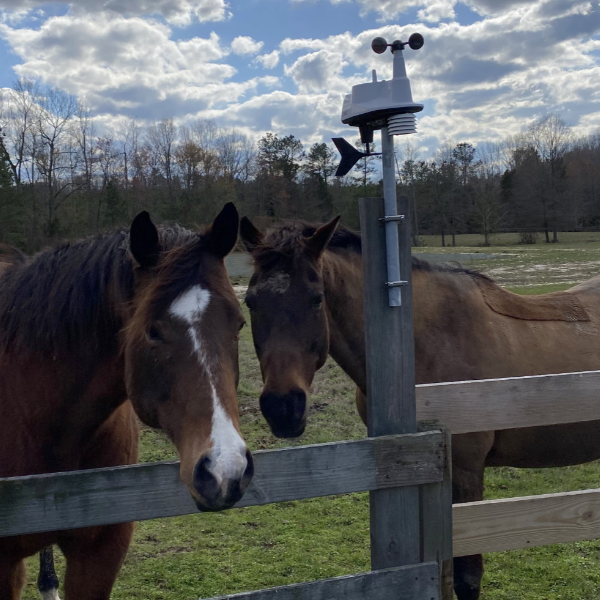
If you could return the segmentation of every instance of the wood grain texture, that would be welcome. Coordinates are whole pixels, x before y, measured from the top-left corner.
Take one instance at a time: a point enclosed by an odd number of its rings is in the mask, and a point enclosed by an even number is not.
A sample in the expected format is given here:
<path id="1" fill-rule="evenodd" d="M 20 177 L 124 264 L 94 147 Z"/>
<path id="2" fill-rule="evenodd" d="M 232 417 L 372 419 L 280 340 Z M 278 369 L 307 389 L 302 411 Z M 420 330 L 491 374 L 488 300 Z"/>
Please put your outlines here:
<path id="1" fill-rule="evenodd" d="M 600 420 L 600 370 L 586 372 L 511 378 L 419 385 L 416 392 L 417 404 L 417 419 L 422 420 L 437 420 L 455 434 L 471 432 Z"/>
<path id="2" fill-rule="evenodd" d="M 600 489 L 590 490 L 460 504 L 453 506 L 453 532 L 455 557 L 474 554 L 540 546 L 551 544 L 587 540 L 600 538 Z"/>
<path id="3" fill-rule="evenodd" d="M 402 307 L 390 307 L 388 303 L 385 230 L 379 219 L 384 215 L 383 198 L 360 198 L 359 203 L 362 239 L 363 283 L 367 379 L 368 411 L 367 419 L 369 436 L 415 432 L 416 428 L 414 357 L 414 343 L 412 325 L 412 300 L 410 286 L 402 287 Z M 370 494 L 371 565 L 373 570 L 420 562 L 419 491 L 417 486 L 400 489 L 375 491 Z M 400 225 L 400 269 L 402 278 L 410 281 L 411 273 L 410 233 L 408 218 Z M 403 198 L 400 211 L 407 210 L 407 199 Z"/>
<path id="4" fill-rule="evenodd" d="M 190 495 L 179 479 L 179 462 L 170 462 L 4 479 L 0 480 L 0 537 L 28 533 L 59 530 L 87 526 L 173 516 L 198 512 Z M 254 453 L 255 475 L 251 484 L 237 507 L 256 505 L 321 496 L 440 481 L 443 477 L 444 449 L 442 434 L 438 431 L 307 446 Z"/>
<path id="5" fill-rule="evenodd" d="M 443 431 L 446 461 L 443 481 L 424 485 L 420 487 L 421 510 L 420 510 L 422 545 L 421 561 L 435 561 L 439 567 L 440 589 L 440 600 L 453 600 L 453 581 L 452 508 L 452 475 L 451 448 L 451 435 L 448 429 Z"/>
<path id="6" fill-rule="evenodd" d="M 433 563 L 423 563 L 421 564 L 393 568 L 299 584 L 295 584 L 247 593 L 222 596 L 211 600 L 381 600 L 439 600 L 437 564 Z"/>

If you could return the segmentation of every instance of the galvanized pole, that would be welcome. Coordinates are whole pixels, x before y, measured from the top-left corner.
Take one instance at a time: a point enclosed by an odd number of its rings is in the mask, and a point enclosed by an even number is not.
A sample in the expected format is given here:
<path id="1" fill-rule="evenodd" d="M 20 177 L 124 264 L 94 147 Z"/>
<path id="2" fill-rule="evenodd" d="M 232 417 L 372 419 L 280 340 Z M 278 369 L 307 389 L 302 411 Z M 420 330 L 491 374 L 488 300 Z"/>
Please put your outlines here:
<path id="1" fill-rule="evenodd" d="M 382 159 L 383 179 L 384 210 L 386 249 L 387 281 L 383 282 L 388 286 L 388 298 L 389 306 L 394 307 L 401 306 L 401 286 L 405 284 L 401 279 L 399 251 L 398 223 L 402 216 L 397 214 L 396 183 L 394 148 L 393 136 L 388 135 L 388 126 L 381 128 Z"/>

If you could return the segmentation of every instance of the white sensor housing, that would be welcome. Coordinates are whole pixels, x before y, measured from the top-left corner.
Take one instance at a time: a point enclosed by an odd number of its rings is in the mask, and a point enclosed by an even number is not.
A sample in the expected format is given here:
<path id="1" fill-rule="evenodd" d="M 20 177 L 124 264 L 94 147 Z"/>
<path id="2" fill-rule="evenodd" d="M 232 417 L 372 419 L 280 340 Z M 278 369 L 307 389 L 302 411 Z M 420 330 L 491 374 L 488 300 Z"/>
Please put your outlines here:
<path id="1" fill-rule="evenodd" d="M 394 59 L 393 72 L 393 78 L 389 80 L 378 81 L 374 69 L 372 82 L 357 85 L 353 86 L 351 94 L 346 95 L 343 103 L 341 119 L 344 124 L 361 127 L 367 126 L 375 130 L 387 125 L 390 135 L 402 135 L 416 132 L 416 119 L 413 113 L 423 110 L 423 105 L 413 102 L 411 87 L 406 72 L 402 48 L 403 42 L 395 42 L 391 44 Z M 373 43 L 374 50 L 377 39 L 386 42 L 378 37 Z"/>

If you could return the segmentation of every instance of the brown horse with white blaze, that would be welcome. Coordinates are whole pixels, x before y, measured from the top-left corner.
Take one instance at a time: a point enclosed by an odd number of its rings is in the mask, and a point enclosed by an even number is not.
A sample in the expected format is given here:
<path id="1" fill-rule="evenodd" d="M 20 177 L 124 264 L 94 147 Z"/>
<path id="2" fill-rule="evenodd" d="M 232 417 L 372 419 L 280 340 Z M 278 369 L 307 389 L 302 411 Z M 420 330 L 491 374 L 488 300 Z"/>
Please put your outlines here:
<path id="1" fill-rule="evenodd" d="M 241 224 L 242 237 L 256 264 L 245 299 L 251 314 L 253 336 L 265 383 L 260 406 L 274 434 L 286 437 L 301 435 L 305 428 L 308 391 L 316 371 L 329 353 L 357 385 L 357 408 L 366 422 L 366 379 L 363 312 L 361 236 L 344 228 L 336 229 L 337 219 L 320 227 L 302 222 L 278 228 L 264 235 L 245 217 Z M 413 258 L 412 276 L 416 383 L 428 383 L 534 375 L 600 369 L 600 276 L 567 291 L 525 298 L 508 292 L 483 275 L 459 268 L 436 266 Z M 452 436 L 453 501 L 457 503 L 483 499 L 483 475 L 485 466 L 546 467 L 573 465 L 600 458 L 600 421 L 573 424 L 465 434 Z M 455 558 L 455 591 L 459 600 L 479 599 L 483 564 L 481 555 Z"/>
<path id="2" fill-rule="evenodd" d="M 224 259 L 237 242 L 238 216 L 235 207 L 228 203 L 207 230 L 200 234 L 177 227 L 156 228 L 146 212 L 135 217 L 129 232 L 120 232 L 42 252 L 31 259 L 15 262 L 1 270 L 0 283 L 0 478 L 137 463 L 138 433 L 135 414 L 146 424 L 165 431 L 177 447 L 181 460 L 180 475 L 200 510 L 222 510 L 240 500 L 253 474 L 253 461 L 239 430 L 236 390 L 238 375 L 237 338 L 244 319 L 225 270 Z M 65 600 L 108 600 L 131 539 L 133 523 L 120 524 L 0 539 L 0 600 L 19 600 L 24 582 L 24 558 L 51 544 L 58 544 L 66 557 Z"/>

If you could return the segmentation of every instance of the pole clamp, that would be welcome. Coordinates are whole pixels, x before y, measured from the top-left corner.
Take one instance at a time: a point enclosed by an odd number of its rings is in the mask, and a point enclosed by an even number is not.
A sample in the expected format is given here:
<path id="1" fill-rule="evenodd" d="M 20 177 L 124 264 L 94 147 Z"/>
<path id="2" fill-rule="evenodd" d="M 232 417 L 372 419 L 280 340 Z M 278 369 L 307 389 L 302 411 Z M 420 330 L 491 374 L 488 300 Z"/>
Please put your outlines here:
<path id="1" fill-rule="evenodd" d="M 388 288 L 395 287 L 401 287 L 406 286 L 408 285 L 408 281 L 401 280 L 403 281 L 398 281 L 386 282 L 385 284 Z"/>
<path id="2" fill-rule="evenodd" d="M 380 222 L 399 222 L 404 221 L 405 217 L 404 215 L 393 215 L 389 216 L 385 216 L 379 219 Z"/>

